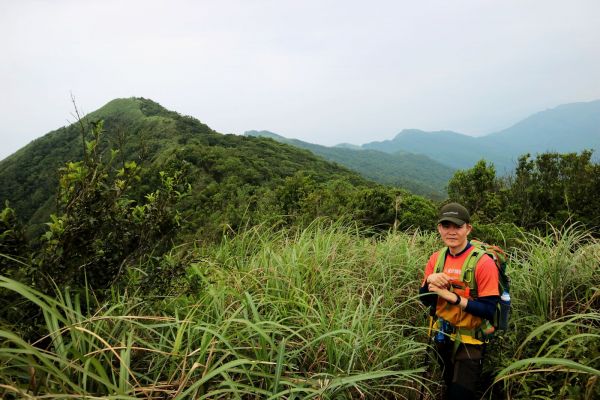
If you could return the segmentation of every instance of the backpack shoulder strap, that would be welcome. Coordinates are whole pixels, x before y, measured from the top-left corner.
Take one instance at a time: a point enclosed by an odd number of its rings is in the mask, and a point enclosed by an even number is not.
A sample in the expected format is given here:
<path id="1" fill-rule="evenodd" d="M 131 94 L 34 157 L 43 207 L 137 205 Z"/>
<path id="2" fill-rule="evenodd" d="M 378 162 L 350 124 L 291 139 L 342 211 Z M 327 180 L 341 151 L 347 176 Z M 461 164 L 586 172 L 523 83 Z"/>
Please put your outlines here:
<path id="1" fill-rule="evenodd" d="M 438 251 L 438 254 L 434 269 L 434 273 L 439 273 L 443 272 L 444 265 L 448 250 L 448 247 L 445 247 Z"/>
<path id="2" fill-rule="evenodd" d="M 477 265 L 481 258 L 487 254 L 485 250 L 477 246 L 473 246 L 474 248 L 469 255 L 465 261 L 462 267 L 461 276 L 461 281 L 466 283 L 469 287 L 472 298 L 477 298 L 477 283 L 475 278 L 475 274 Z"/>

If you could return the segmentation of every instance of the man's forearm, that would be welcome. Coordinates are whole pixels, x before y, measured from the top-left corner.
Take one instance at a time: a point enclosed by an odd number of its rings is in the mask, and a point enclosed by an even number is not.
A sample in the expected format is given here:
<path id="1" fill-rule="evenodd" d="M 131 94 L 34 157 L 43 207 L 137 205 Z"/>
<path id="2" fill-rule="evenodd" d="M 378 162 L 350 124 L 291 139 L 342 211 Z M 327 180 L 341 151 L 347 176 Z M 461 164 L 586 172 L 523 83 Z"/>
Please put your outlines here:
<path id="1" fill-rule="evenodd" d="M 437 302 L 437 296 L 434 292 L 430 292 L 428 289 L 428 284 L 426 283 L 419 289 L 420 301 L 426 306 L 431 307 L 435 307 L 435 306 Z"/>
<path id="2" fill-rule="evenodd" d="M 493 320 L 493 319 L 497 304 L 499 300 L 499 296 L 484 296 L 486 297 L 481 297 L 476 300 L 469 300 L 465 308 L 465 311 L 475 316 L 485 319 L 489 320 Z"/>

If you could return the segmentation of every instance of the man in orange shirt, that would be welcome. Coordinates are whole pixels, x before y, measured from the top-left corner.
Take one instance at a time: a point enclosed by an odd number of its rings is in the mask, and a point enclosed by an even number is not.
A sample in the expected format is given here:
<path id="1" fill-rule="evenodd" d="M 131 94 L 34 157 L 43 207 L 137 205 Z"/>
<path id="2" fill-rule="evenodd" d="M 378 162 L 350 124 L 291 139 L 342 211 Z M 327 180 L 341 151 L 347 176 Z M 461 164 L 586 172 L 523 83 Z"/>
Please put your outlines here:
<path id="1" fill-rule="evenodd" d="M 423 303 L 435 309 L 437 320 L 436 346 L 444 372 L 447 399 L 474 399 L 481 383 L 482 364 L 485 344 L 481 332 L 482 326 L 487 321 L 492 320 L 499 299 L 498 284 L 498 270 L 492 258 L 485 255 L 478 260 L 474 269 L 474 276 L 468 279 L 475 279 L 477 293 L 476 298 L 471 291 L 463 270 L 469 261 L 469 257 L 474 256 L 475 247 L 470 244 L 468 236 L 472 229 L 468 209 L 457 203 L 449 203 L 441 208 L 437 228 L 445 247 L 430 257 L 425 269 L 425 275 L 420 292 Z"/>

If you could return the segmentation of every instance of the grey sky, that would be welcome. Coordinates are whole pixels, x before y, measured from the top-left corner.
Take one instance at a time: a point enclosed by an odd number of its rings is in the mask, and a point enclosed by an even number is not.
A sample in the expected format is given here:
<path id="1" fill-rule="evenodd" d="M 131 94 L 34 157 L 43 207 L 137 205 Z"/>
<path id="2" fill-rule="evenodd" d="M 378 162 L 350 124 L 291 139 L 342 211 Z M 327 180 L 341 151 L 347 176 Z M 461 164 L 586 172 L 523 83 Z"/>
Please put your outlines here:
<path id="1" fill-rule="evenodd" d="M 221 133 L 240 133 L 252 129 L 263 129 L 326 146 L 342 142 L 360 143 L 391 138 L 405 127 L 429 130 L 448 129 L 471 135 L 487 134 L 509 126 L 532 113 L 561 104 L 600 98 L 600 0 L 492 0 L 302 1 L 69 1 L 0 0 L 0 138 L 0 159 L 46 133 L 73 121 L 70 92 L 84 112 L 91 112 L 116 97 L 148 97 L 170 109 L 195 117 Z"/>

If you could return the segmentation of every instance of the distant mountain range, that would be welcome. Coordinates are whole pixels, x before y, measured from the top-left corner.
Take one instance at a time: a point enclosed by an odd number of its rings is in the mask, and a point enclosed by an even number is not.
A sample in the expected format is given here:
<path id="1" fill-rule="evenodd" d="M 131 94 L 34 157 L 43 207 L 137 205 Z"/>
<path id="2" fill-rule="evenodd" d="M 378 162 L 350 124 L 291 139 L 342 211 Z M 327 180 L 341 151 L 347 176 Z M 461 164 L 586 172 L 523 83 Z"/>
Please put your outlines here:
<path id="1" fill-rule="evenodd" d="M 247 131 L 244 135 L 266 137 L 301 148 L 360 173 L 364 177 L 382 183 L 406 188 L 415 193 L 434 198 L 444 197 L 446 184 L 456 170 L 470 168 L 482 158 L 493 163 L 499 175 L 511 174 L 521 156 L 528 153 L 533 156 L 545 152 L 579 152 L 586 149 L 600 151 L 600 100 L 595 101 L 567 104 L 535 114 L 504 130 L 482 137 L 474 137 L 451 131 L 428 132 L 416 129 L 404 129 L 392 140 L 376 141 L 360 145 L 344 143 L 331 147 L 323 146 L 285 137 L 269 131 Z"/>
<path id="2" fill-rule="evenodd" d="M 363 150 L 358 146 L 347 144 L 330 147 L 314 144 L 294 139 L 289 139 L 269 131 L 246 131 L 244 136 L 266 137 L 284 143 L 308 150 L 317 155 L 360 173 L 363 177 L 381 183 L 405 188 L 414 193 L 436 199 L 441 199 L 445 197 L 445 187 L 448 181 L 454 173 L 454 169 L 440 163 L 426 156 L 399 151 L 394 154 L 373 150 Z"/>
<path id="3" fill-rule="evenodd" d="M 533 155 L 549 151 L 562 153 L 571 152 L 579 152 L 585 149 L 595 150 L 596 154 L 600 149 L 600 100 L 595 101 L 566 104 L 552 109 L 539 112 L 504 130 L 481 137 L 474 137 L 450 131 L 427 132 L 414 129 L 403 130 L 394 139 L 363 144 L 360 148 L 375 150 L 392 154 L 401 151 L 425 155 L 441 163 L 457 169 L 471 168 L 477 161 L 483 158 L 494 163 L 498 172 L 502 174 L 512 172 L 519 157 L 524 154 L 529 153 Z"/>

